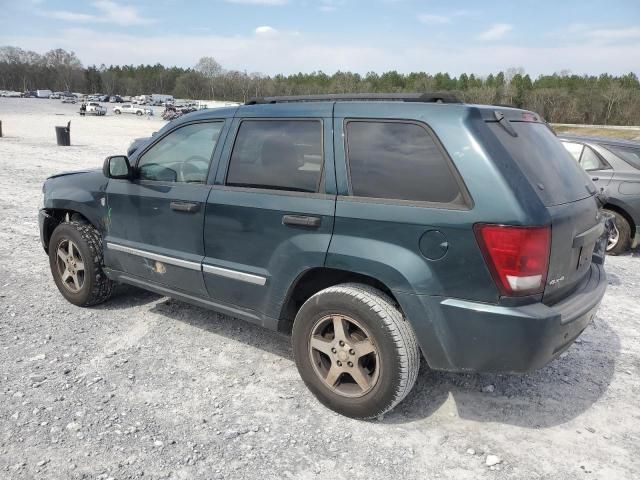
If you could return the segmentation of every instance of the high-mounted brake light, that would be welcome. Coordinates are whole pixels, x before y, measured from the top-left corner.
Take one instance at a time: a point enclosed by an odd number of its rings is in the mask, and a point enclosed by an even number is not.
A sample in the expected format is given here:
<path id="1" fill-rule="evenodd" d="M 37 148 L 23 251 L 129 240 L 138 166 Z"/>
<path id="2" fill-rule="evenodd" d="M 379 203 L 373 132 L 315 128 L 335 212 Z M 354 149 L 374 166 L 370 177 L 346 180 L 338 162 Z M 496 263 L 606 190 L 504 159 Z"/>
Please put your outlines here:
<path id="1" fill-rule="evenodd" d="M 546 281 L 550 253 L 551 235 L 551 230 L 549 226 L 543 227 L 528 227 L 485 224 L 476 224 L 474 229 L 477 240 L 486 262 L 501 293 L 506 296 L 518 296 L 535 294 L 543 292 Z"/>

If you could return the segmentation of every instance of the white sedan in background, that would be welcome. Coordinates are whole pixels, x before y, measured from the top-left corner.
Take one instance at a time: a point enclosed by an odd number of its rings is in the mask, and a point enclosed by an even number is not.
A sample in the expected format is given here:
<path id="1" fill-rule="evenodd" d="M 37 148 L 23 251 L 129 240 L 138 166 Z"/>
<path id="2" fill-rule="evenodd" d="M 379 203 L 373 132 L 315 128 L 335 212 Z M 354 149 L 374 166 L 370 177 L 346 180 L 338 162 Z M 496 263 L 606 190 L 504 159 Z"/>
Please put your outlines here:
<path id="1" fill-rule="evenodd" d="M 135 114 L 139 116 L 148 115 L 153 115 L 153 111 L 152 109 L 130 104 L 124 104 L 113 107 L 113 112 L 118 115 L 124 113 Z"/>

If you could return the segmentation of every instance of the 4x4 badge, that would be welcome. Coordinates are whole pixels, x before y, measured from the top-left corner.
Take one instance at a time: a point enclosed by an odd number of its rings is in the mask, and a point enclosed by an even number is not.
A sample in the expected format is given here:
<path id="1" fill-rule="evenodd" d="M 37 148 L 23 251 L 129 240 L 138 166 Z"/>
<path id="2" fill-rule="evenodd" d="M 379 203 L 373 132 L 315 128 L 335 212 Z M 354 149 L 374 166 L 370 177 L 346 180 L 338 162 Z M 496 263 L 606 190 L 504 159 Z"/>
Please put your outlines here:
<path id="1" fill-rule="evenodd" d="M 547 283 L 551 286 L 552 286 L 556 285 L 565 280 L 565 278 L 566 277 L 562 276 L 561 277 L 554 279 L 551 280 Z"/>

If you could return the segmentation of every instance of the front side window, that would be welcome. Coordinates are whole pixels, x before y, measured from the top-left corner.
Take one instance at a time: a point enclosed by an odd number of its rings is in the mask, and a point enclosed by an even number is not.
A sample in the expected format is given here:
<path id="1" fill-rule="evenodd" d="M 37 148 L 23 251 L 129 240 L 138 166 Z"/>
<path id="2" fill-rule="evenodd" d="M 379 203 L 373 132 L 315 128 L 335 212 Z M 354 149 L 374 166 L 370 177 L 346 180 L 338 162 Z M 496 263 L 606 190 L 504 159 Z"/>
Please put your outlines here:
<path id="1" fill-rule="evenodd" d="M 163 138 L 144 154 L 138 164 L 140 180 L 148 180 L 187 183 L 206 183 L 207 176 L 212 155 L 224 122 L 212 122 L 187 125 L 172 132 Z"/>
<path id="2" fill-rule="evenodd" d="M 246 120 L 241 123 L 233 149 L 226 181 L 226 185 L 233 186 L 307 192 L 317 192 L 321 176 L 323 156 L 322 141 L 322 125 L 320 121 L 312 120 Z"/>
<path id="3" fill-rule="evenodd" d="M 347 140 L 347 152 L 352 192 L 355 196 L 440 203 L 461 204 L 465 203 L 453 170 L 443 152 L 429 133 L 424 127 L 414 123 L 373 121 L 348 121 L 346 126 Z"/>

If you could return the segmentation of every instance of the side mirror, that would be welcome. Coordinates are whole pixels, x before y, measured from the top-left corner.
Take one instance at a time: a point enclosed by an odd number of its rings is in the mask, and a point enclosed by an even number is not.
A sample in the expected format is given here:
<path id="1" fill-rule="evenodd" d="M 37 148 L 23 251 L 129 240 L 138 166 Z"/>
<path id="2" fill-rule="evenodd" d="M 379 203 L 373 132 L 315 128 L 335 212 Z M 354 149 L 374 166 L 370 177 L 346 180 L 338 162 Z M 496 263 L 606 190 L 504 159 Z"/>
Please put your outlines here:
<path id="1" fill-rule="evenodd" d="M 121 155 L 106 157 L 103 167 L 103 173 L 107 178 L 118 179 L 128 179 L 132 178 L 132 169 L 129 163 L 127 156 Z"/>

